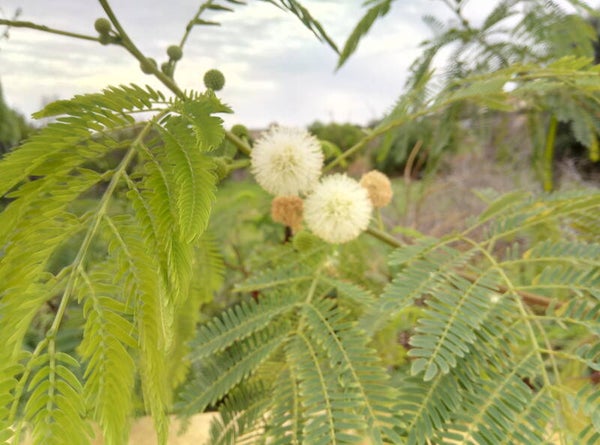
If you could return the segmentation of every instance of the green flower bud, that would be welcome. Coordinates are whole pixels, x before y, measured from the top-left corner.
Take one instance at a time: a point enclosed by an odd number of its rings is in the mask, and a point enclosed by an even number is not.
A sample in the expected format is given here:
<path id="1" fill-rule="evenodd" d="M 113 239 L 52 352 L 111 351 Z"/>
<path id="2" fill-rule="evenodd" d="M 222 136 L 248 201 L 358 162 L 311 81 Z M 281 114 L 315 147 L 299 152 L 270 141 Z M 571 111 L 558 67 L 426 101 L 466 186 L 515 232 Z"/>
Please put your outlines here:
<path id="1" fill-rule="evenodd" d="M 170 62 L 165 62 L 161 64 L 161 71 L 166 75 L 170 77 L 172 77 L 173 73 L 173 67 Z"/>
<path id="2" fill-rule="evenodd" d="M 229 165 L 227 161 L 222 157 L 214 157 L 213 160 L 215 169 L 214 170 L 218 180 L 219 181 L 223 180 L 229 173 Z"/>
<path id="3" fill-rule="evenodd" d="M 231 129 L 231 133 L 240 138 L 244 138 L 248 139 L 249 137 L 249 132 L 246 126 L 239 124 L 235 124 Z"/>
<path id="4" fill-rule="evenodd" d="M 211 69 L 204 74 L 203 80 L 206 88 L 216 91 L 218 91 L 222 89 L 225 83 L 225 78 L 221 71 L 215 69 Z"/>
<path id="5" fill-rule="evenodd" d="M 108 19 L 104 18 L 99 18 L 95 21 L 94 26 L 95 30 L 101 35 L 106 35 L 111 31 L 112 27 L 111 28 L 111 23 Z"/>
<path id="6" fill-rule="evenodd" d="M 181 59 L 183 55 L 181 47 L 176 45 L 172 45 L 167 48 L 167 54 L 171 60 L 176 61 L 180 60 Z"/>
<path id="7" fill-rule="evenodd" d="M 153 70 L 157 68 L 157 63 L 155 59 L 151 58 L 147 58 L 145 61 L 141 62 L 140 67 L 142 71 L 146 74 L 152 74 Z"/>
<path id="8" fill-rule="evenodd" d="M 114 42 L 114 41 L 113 37 L 108 34 L 100 34 L 99 36 L 99 40 L 102 45 L 107 45 Z"/>

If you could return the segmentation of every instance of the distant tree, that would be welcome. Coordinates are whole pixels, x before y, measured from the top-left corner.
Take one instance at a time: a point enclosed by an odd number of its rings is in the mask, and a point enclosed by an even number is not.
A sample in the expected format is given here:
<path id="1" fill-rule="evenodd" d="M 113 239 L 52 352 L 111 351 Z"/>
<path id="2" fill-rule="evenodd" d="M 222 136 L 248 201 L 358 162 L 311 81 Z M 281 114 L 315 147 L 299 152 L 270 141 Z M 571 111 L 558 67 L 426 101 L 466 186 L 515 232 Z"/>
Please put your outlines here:
<path id="1" fill-rule="evenodd" d="M 308 128 L 309 131 L 320 139 L 325 140 L 339 147 L 342 151 L 346 150 L 363 138 L 364 134 L 360 126 L 349 123 L 333 123 L 325 124 L 319 121 L 314 121 Z"/>
<path id="2" fill-rule="evenodd" d="M 409 114 L 418 114 L 428 107 L 442 90 L 452 91 L 473 83 L 473 77 L 488 76 L 516 66 L 522 66 L 510 81 L 527 84 L 529 95 L 526 101 L 515 101 L 502 112 L 518 112 L 526 115 L 528 124 L 526 129 L 532 148 L 531 161 L 546 191 L 554 189 L 554 162 L 559 154 L 566 151 L 557 144 L 559 124 L 571 130 L 574 139 L 591 164 L 600 161 L 600 145 L 597 137 L 600 130 L 599 107 L 596 96 L 582 94 L 577 89 L 552 86 L 542 91 L 528 76 L 532 66 L 554 66 L 557 71 L 588 66 L 598 60 L 597 27 L 598 13 L 582 1 L 570 0 L 563 5 L 541 0 L 498 0 L 489 15 L 478 25 L 467 13 L 464 0 L 440 0 L 453 15 L 450 19 L 442 20 L 432 15 L 425 15 L 424 20 L 431 30 L 432 36 L 421 44 L 421 53 L 411 66 L 404 93 L 393 110 L 382 122 L 384 126 Z M 499 84 L 487 83 L 479 86 L 481 94 L 486 94 L 486 100 L 478 103 L 459 103 L 443 109 L 436 118 L 438 122 L 433 133 L 431 126 L 423 123 L 430 120 L 431 116 L 423 116 L 420 121 L 410 118 L 387 137 L 380 151 L 386 153 L 386 165 L 382 167 L 388 170 L 404 168 L 414 147 L 419 160 L 427 159 L 427 168 L 432 171 L 441 155 L 457 144 L 470 143 L 459 138 L 464 132 L 459 123 L 468 122 L 483 130 L 486 125 L 486 119 L 497 115 L 497 100 L 513 87 L 502 79 Z M 378 1 L 368 12 L 349 38 L 340 58 L 340 65 L 344 63 L 377 18 L 387 14 L 392 1 Z M 507 119 L 512 119 L 512 114 L 505 114 Z"/>
<path id="3" fill-rule="evenodd" d="M 22 140 L 28 137 L 32 130 L 32 128 L 23 116 L 11 108 L 5 103 L 1 83 L 0 85 L 0 155 L 1 155 L 7 152 Z"/>

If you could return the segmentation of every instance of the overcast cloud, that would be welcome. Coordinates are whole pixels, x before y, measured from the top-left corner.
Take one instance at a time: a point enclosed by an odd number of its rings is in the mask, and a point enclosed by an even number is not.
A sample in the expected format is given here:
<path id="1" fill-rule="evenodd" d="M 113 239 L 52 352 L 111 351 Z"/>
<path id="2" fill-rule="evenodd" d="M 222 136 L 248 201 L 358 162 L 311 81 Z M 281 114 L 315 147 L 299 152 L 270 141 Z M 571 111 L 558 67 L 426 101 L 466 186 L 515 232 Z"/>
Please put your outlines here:
<path id="1" fill-rule="evenodd" d="M 392 105 L 401 92 L 409 65 L 418 54 L 418 44 L 430 35 L 420 18 L 424 13 L 445 16 L 445 9 L 439 0 L 416 0 L 395 2 L 392 10 L 361 43 L 358 51 L 341 70 L 335 72 L 336 54 L 327 46 L 321 43 L 292 15 L 262 1 L 249 0 L 247 6 L 237 6 L 235 13 L 213 13 L 210 18 L 221 21 L 222 27 L 195 27 L 184 50 L 185 56 L 177 69 L 176 80 L 185 89 L 203 89 L 202 76 L 210 67 L 222 70 L 227 80 L 220 97 L 235 110 L 235 114 L 226 118 L 228 125 L 239 122 L 254 127 L 263 127 L 274 121 L 288 125 L 305 125 L 315 120 L 363 123 L 382 116 Z M 92 42 L 77 40 L 26 29 L 11 29 L 9 40 L 0 42 L 0 77 L 7 102 L 27 115 L 40 108 L 44 101 L 97 91 L 105 86 L 132 82 L 161 88 L 159 83 L 141 73 L 135 61 L 122 48 L 114 46 L 102 47 Z M 200 4 L 200 0 L 113 0 L 111 4 L 133 40 L 145 54 L 163 62 L 167 46 L 180 40 L 185 25 Z M 19 19 L 86 34 L 94 34 L 93 21 L 104 14 L 96 0 L 0 0 L 0 6 L 6 18 L 19 7 L 24 11 Z M 303 4 L 316 16 L 340 46 L 364 12 L 361 0 L 304 0 Z M 482 17 L 495 2 L 476 0 L 469 5 L 471 18 Z"/>

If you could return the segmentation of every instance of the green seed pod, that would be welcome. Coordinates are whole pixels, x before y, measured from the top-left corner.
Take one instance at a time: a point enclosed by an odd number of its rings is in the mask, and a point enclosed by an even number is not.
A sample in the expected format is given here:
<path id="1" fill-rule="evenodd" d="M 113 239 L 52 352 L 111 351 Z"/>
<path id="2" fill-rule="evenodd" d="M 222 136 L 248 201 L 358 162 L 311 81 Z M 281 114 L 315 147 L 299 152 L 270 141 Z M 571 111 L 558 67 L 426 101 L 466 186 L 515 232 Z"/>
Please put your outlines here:
<path id="1" fill-rule="evenodd" d="M 211 69 L 204 74 L 203 80 L 206 88 L 216 91 L 218 91 L 222 89 L 225 83 L 225 78 L 221 71 L 215 69 Z"/>
<path id="2" fill-rule="evenodd" d="M 151 58 L 148 58 L 140 64 L 140 67 L 142 71 L 146 74 L 152 74 L 153 70 L 157 68 L 157 63 L 155 59 Z"/>
<path id="3" fill-rule="evenodd" d="M 95 21 L 94 26 L 95 30 L 101 35 L 106 35 L 111 31 L 112 27 L 111 28 L 111 23 L 108 19 L 104 18 L 99 18 Z"/>
<path id="4" fill-rule="evenodd" d="M 167 48 L 167 54 L 171 60 L 176 61 L 180 60 L 182 58 L 183 54 L 181 47 L 177 45 L 172 45 Z"/>
<path id="5" fill-rule="evenodd" d="M 170 62 L 165 62 L 161 64 L 161 71 L 166 75 L 170 77 L 172 77 L 173 73 L 173 67 Z"/>

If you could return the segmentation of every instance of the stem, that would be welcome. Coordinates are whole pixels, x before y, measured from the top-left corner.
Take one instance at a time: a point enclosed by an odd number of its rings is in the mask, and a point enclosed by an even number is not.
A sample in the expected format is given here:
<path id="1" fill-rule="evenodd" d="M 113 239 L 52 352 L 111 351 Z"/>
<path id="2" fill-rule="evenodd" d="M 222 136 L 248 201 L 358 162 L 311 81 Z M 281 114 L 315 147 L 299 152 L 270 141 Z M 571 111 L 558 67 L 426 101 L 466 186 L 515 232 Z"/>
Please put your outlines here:
<path id="1" fill-rule="evenodd" d="M 99 2 L 102 7 L 115 28 L 118 34 L 121 39 L 121 43 L 127 51 L 131 54 L 141 63 L 146 63 L 148 59 L 137 47 L 130 38 L 120 23 L 107 0 L 99 0 Z M 149 68 L 152 74 L 156 77 L 179 98 L 185 98 L 185 94 L 173 80 L 162 72 L 158 66 L 153 66 L 150 64 Z"/>
<path id="2" fill-rule="evenodd" d="M 41 25 L 27 21 L 16 21 L 12 20 L 0 19 L 0 25 L 4 25 L 9 27 L 22 28 L 28 28 L 59 35 L 75 38 L 91 41 L 99 42 L 99 38 L 97 36 L 93 36 L 76 33 L 48 27 L 49 26 Z"/>
<path id="3" fill-rule="evenodd" d="M 251 147 L 245 142 L 234 134 L 226 130 L 225 134 L 225 138 L 236 146 L 240 151 L 248 156 L 250 156 L 251 152 Z"/>
<path id="4" fill-rule="evenodd" d="M 208 0 L 200 6 L 198 10 L 192 19 L 188 23 L 185 29 L 185 31 L 180 41 L 179 46 L 182 50 L 185 45 L 190 34 L 195 24 L 195 23 L 203 12 L 213 4 L 213 0 Z M 178 61 L 173 61 L 172 65 L 173 69 L 173 74 L 174 74 Z"/>
<path id="5" fill-rule="evenodd" d="M 234 170 L 245 168 L 249 166 L 251 162 L 247 159 L 243 159 L 241 160 L 235 161 L 228 165 L 230 172 Z"/>
<path id="6" fill-rule="evenodd" d="M 383 219 L 382 215 L 381 208 L 377 208 L 375 214 L 376 212 L 376 218 L 378 226 L 378 228 L 380 231 L 384 231 L 384 226 Z"/>
<path id="7" fill-rule="evenodd" d="M 551 299 L 534 293 L 519 290 L 498 284 L 493 290 L 500 293 L 514 292 L 515 294 L 519 295 L 522 300 L 530 306 L 537 306 L 545 309 L 550 306 L 553 302 Z M 377 239 L 395 248 L 403 247 L 402 242 L 386 233 L 372 227 L 368 227 L 366 232 Z M 477 281 L 477 276 L 467 272 L 461 271 L 453 271 L 459 276 L 473 283 Z M 556 301 L 554 302 L 557 307 L 559 307 L 564 303 Z"/>
<path id="8" fill-rule="evenodd" d="M 528 308 L 523 305 L 523 302 L 527 303 L 526 299 L 515 288 L 512 282 L 490 253 L 479 245 L 467 239 L 464 239 L 478 249 L 489 262 L 498 272 L 506 284 L 506 293 L 516 295 L 520 295 L 522 299 L 515 299 L 519 311 L 528 333 L 533 350 L 539 362 L 539 368 L 545 386 L 551 388 L 551 383 L 548 371 L 546 369 L 541 346 L 533 326 L 530 321 Z M 547 349 L 552 349 L 545 330 L 541 324 L 540 320 L 534 318 L 532 321 L 536 326 L 541 337 Z M 562 386 L 556 362 L 553 356 L 549 355 L 548 357 L 551 363 L 552 369 L 555 374 L 559 388 Z M 557 424 L 560 420 L 555 410 Z"/>
<path id="9" fill-rule="evenodd" d="M 407 159 L 404 171 L 405 195 L 405 216 L 408 217 L 410 210 L 411 197 L 412 173 L 415 160 L 419 152 L 423 145 L 423 141 L 419 139 L 412 149 Z"/>
<path id="10" fill-rule="evenodd" d="M 366 228 L 366 232 L 375 238 L 391 246 L 396 248 L 404 246 L 401 241 L 397 239 L 385 232 L 377 228 L 371 227 Z"/>
<path id="11" fill-rule="evenodd" d="M 121 43 L 125 49 L 137 59 L 141 63 L 147 62 L 147 58 L 137 47 L 130 38 L 120 23 L 109 3 L 108 0 L 98 0 L 110 20 L 115 28 L 121 39 Z M 156 66 L 151 65 L 149 68 L 152 74 L 158 78 L 162 83 L 178 97 L 182 99 L 186 97 L 184 93 L 173 79 L 165 74 Z M 226 131 L 225 136 L 231 142 L 241 151 L 248 156 L 251 151 L 250 147 L 240 139 L 228 131 Z M 182 40 L 182 46 L 190 33 L 186 26 L 186 32 Z M 201 7 L 194 19 L 205 9 Z M 206 7 L 212 0 L 202 6 Z"/>
<path id="12" fill-rule="evenodd" d="M 552 115 L 548 131 L 544 153 L 543 164 L 543 183 L 544 191 L 549 192 L 553 191 L 554 187 L 553 178 L 553 171 L 554 149 L 558 122 L 556 116 Z"/>
<path id="13" fill-rule="evenodd" d="M 377 137 L 382 132 L 373 131 L 347 150 L 340 155 L 334 159 L 327 165 L 323 169 L 323 173 L 327 172 L 340 163 L 344 160 L 361 150 L 366 144 Z"/>
<path id="14" fill-rule="evenodd" d="M 166 112 L 155 116 L 153 120 L 149 121 L 145 127 L 133 142 L 130 149 L 121 161 L 106 189 L 101 199 L 95 215 L 75 258 L 72 263 L 73 267 L 69 276 L 58 310 L 51 326 L 46 335 L 47 340 L 55 337 L 63 318 L 75 287 L 84 261 L 87 255 L 91 243 L 97 232 L 101 222 L 108 209 L 108 205 L 117 186 L 130 163 L 137 153 L 137 147 L 148 133 L 152 126 L 155 120 L 159 120 Z"/>
<path id="15" fill-rule="evenodd" d="M 426 108 L 408 115 L 403 115 L 397 118 L 391 120 L 370 131 L 367 135 L 353 146 L 337 157 L 324 167 L 323 173 L 325 173 L 337 165 L 342 161 L 355 154 L 365 147 L 370 142 L 379 136 L 389 131 L 394 128 L 404 124 L 410 119 L 411 120 L 417 119 L 425 115 L 434 113 L 452 102 L 451 100 L 440 104 L 431 106 L 431 108 Z"/>

